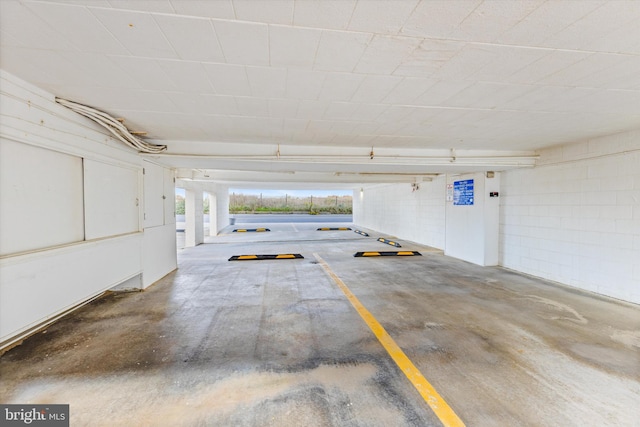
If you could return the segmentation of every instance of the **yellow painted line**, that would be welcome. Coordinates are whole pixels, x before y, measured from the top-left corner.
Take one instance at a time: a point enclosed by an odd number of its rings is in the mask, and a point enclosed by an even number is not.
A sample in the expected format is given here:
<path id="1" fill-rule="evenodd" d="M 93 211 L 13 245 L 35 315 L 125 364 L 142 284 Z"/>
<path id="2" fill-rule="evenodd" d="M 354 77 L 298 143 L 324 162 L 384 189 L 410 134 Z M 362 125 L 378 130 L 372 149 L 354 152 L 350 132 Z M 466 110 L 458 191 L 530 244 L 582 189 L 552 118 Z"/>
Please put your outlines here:
<path id="1" fill-rule="evenodd" d="M 398 251 L 397 254 L 399 256 L 404 256 L 413 255 L 415 254 L 411 251 Z"/>
<path id="2" fill-rule="evenodd" d="M 281 254 L 276 256 L 277 259 L 294 258 L 295 258 L 295 255 L 291 254 Z"/>
<path id="3" fill-rule="evenodd" d="M 256 259 L 259 257 L 256 255 L 241 255 L 243 256 L 238 256 L 237 260 L 238 259 L 241 260 Z"/>
<path id="4" fill-rule="evenodd" d="M 378 256 L 381 254 L 378 252 L 365 252 L 361 255 L 364 257 L 373 256 Z"/>
<path id="5" fill-rule="evenodd" d="M 397 365 L 411 382 L 440 420 L 445 427 L 460 427 L 465 425 L 461 419 L 457 416 L 453 410 L 426 379 L 370 312 L 364 307 L 353 293 L 349 289 L 343 281 L 332 271 L 327 263 L 315 252 L 314 256 L 333 280 L 340 288 L 353 306 L 378 339 Z"/>

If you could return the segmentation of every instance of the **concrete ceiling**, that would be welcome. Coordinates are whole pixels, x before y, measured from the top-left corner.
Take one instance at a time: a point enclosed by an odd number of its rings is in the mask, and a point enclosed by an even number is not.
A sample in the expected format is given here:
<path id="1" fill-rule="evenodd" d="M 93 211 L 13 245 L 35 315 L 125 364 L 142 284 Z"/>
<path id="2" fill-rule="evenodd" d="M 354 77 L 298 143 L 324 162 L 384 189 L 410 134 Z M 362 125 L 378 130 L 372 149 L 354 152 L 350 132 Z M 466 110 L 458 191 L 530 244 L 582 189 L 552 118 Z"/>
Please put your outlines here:
<path id="1" fill-rule="evenodd" d="M 181 169 L 185 176 L 229 182 L 390 182 L 428 179 L 433 173 L 504 169 L 532 164 L 535 149 L 640 128 L 640 1 L 500 0 L 202 0 L 1 0 L 0 5 L 0 67 L 60 97 L 89 105 L 125 119 L 129 129 L 147 131 L 151 140 L 168 145 L 168 153 L 154 159 Z"/>

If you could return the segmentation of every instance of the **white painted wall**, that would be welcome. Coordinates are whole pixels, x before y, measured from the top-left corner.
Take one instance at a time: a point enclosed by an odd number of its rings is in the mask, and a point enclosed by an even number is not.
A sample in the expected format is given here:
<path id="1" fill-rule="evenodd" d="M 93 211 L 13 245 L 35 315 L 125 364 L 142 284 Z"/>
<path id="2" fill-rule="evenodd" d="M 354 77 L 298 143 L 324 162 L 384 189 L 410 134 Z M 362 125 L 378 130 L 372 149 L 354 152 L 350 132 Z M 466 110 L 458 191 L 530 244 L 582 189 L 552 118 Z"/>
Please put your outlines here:
<path id="1" fill-rule="evenodd" d="M 0 195 L 0 256 L 71 243 L 84 240 L 84 236 L 83 161 L 81 157 L 46 149 L 1 137 L 0 142 L 0 183 L 3 183 Z M 20 224 L 30 224 L 21 228 Z M 21 159 L 20 163 L 14 160 Z M 64 200 L 64 204 L 58 202 Z"/>
<path id="2" fill-rule="evenodd" d="M 143 161 L 144 175 L 144 238 L 142 256 L 142 287 L 146 288 L 177 268 L 175 202 L 175 181 L 173 171 L 148 161 Z"/>
<path id="3" fill-rule="evenodd" d="M 542 151 L 539 166 L 533 169 L 506 171 L 502 178 L 501 204 L 500 264 L 506 267 L 580 288 L 640 304 L 640 132 L 636 131 L 553 148 Z"/>
<path id="4" fill-rule="evenodd" d="M 415 190 L 409 183 L 371 186 L 363 187 L 363 191 L 355 190 L 353 196 L 353 221 L 356 225 L 378 231 L 384 234 L 421 243 L 444 250 L 445 242 L 445 177 L 440 177 L 432 181 L 419 183 L 419 189 Z"/>
<path id="5" fill-rule="evenodd" d="M 196 246 L 204 242 L 204 225 L 203 202 L 203 191 L 201 186 L 199 183 L 195 183 L 192 187 L 185 188 L 185 247 L 191 247 Z"/>
<path id="6" fill-rule="evenodd" d="M 13 338 L 40 325 L 104 291 L 140 274 L 141 239 L 139 234 L 132 234 L 109 239 L 81 243 L 49 250 L 0 259 L 0 347 L 11 343 Z"/>
<path id="7" fill-rule="evenodd" d="M 216 201 L 216 217 L 217 225 L 216 234 L 221 230 L 226 227 L 230 224 L 229 205 L 229 191 L 228 186 L 222 185 L 215 185 Z M 209 225 L 213 227 L 213 224 Z"/>
<path id="8" fill-rule="evenodd" d="M 218 222 L 217 217 L 217 193 L 209 191 L 207 194 L 209 202 L 209 236 L 216 236 L 218 232 L 218 228 L 217 226 Z"/>
<path id="9" fill-rule="evenodd" d="M 139 164 L 130 165 L 119 163 L 109 163 L 85 158 L 83 162 L 84 168 L 83 184 L 84 188 L 85 239 L 89 240 L 136 232 L 140 231 L 140 181 L 142 177 Z"/>
<path id="10" fill-rule="evenodd" d="M 446 201 L 446 235 L 445 254 L 451 256 L 484 266 L 498 265 L 499 207 L 499 198 L 493 198 L 489 197 L 490 192 L 500 192 L 500 173 L 496 172 L 492 178 L 487 178 L 485 173 L 477 173 L 451 176 L 447 177 L 447 184 L 453 185 L 457 181 L 474 180 L 474 196 L 473 205 L 457 205 L 452 201 Z"/>
<path id="11" fill-rule="evenodd" d="M 185 190 L 185 246 L 195 246 L 204 242 L 204 228 L 203 197 L 206 192 L 209 196 L 210 210 L 209 236 L 215 236 L 222 229 L 229 225 L 229 201 L 228 186 L 211 182 L 177 178 L 176 185 Z"/>
<path id="12" fill-rule="evenodd" d="M 103 133 L 103 129 L 89 120 L 55 103 L 53 96 L 5 72 L 0 70 L 0 138 L 27 155 L 17 155 L 12 151 L 3 151 L 3 161 L 13 166 L 6 170 L 21 171 L 4 175 L 0 181 L 3 206 L 10 206 L 26 195 L 32 198 L 36 219 L 30 210 L 23 215 L 13 215 L 9 224 L 1 217 L 2 226 L 24 231 L 25 235 L 35 237 L 28 248 L 16 248 L 9 239 L 20 238 L 10 233 L 0 233 L 0 246 L 4 251 L 0 257 L 0 347 L 10 344 L 32 330 L 106 290 L 124 283 L 141 283 L 144 287 L 175 268 L 175 225 L 167 224 L 142 228 L 143 216 L 142 160 L 138 154 Z M 59 219 L 73 210 L 68 207 L 78 198 L 83 201 L 82 212 L 76 223 L 82 225 L 82 234 L 76 233 L 75 228 L 58 240 L 49 239 L 48 232 L 58 237 L 46 215 L 51 212 Z M 79 174 L 63 175 L 60 179 L 71 179 L 71 183 L 62 189 L 73 194 L 64 194 L 51 177 L 51 170 L 56 171 L 68 166 L 69 161 L 83 166 Z M 17 187 L 25 191 L 11 191 Z"/>
<path id="13" fill-rule="evenodd" d="M 409 183 L 364 187 L 364 192 L 354 191 L 354 224 L 391 235 L 439 248 L 453 242 L 484 245 L 484 256 L 481 247 L 469 252 L 463 243 L 447 248 L 448 254 L 483 265 L 500 265 L 518 271 L 630 302 L 640 303 L 640 130 L 566 145 L 541 151 L 538 167 L 501 172 L 499 180 L 485 180 L 482 192 L 485 198 L 490 191 L 499 191 L 499 198 L 487 201 L 482 211 L 465 219 L 473 210 L 452 210 L 454 206 L 445 205 L 446 181 L 442 179 L 420 184 L 420 190 L 412 192 Z"/>

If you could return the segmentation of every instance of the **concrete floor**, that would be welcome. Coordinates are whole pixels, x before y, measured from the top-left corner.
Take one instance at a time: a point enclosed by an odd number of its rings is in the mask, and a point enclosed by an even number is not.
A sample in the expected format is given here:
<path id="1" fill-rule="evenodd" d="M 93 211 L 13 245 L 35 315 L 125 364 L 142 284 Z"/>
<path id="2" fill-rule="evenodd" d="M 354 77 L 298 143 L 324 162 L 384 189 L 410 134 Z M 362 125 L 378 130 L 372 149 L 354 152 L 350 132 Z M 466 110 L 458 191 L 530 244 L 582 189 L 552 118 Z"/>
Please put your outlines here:
<path id="1" fill-rule="evenodd" d="M 110 294 L 77 311 L 0 357 L 1 403 L 70 403 L 72 426 L 212 425 L 226 426 L 437 426 L 441 423 L 387 353 L 313 255 L 318 254 L 378 320 L 416 366 L 468 426 L 640 426 L 640 307 L 570 289 L 499 268 L 484 268 L 443 256 L 440 251 L 403 241 L 401 250 L 421 250 L 422 257 L 353 258 L 355 251 L 398 250 L 376 241 L 380 234 L 363 237 L 351 231 L 314 231 L 318 224 L 265 224 L 272 233 L 231 233 L 207 239 L 207 244 L 179 250 L 179 269 L 142 293 Z M 305 259 L 227 262 L 231 255 L 290 253 L 302 253 Z"/>

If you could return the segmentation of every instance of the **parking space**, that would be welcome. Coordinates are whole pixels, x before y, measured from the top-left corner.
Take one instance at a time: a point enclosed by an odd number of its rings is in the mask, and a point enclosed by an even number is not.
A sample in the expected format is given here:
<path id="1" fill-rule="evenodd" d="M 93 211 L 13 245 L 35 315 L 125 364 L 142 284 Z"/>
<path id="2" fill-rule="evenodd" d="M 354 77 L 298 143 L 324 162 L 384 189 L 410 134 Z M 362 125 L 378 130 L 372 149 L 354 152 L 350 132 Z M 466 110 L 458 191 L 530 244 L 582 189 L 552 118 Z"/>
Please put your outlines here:
<path id="1" fill-rule="evenodd" d="M 202 245 L 179 251 L 179 269 L 143 293 L 112 294 L 83 308 L 7 353 L 0 361 L 4 387 L 0 394 L 1 401 L 71 403 L 72 425 L 125 425 L 144 418 L 149 424 L 263 426 L 427 426 L 450 425 L 419 390 L 384 344 L 384 340 L 355 306 L 347 293 L 351 293 L 457 416 L 468 426 L 523 425 L 634 425 L 640 417 L 640 310 L 637 306 L 567 288 L 499 268 L 484 268 L 444 256 L 441 251 L 365 229 L 369 237 L 356 233 L 353 223 L 329 224 L 260 223 L 251 226 L 270 228 L 268 233 L 234 233 L 232 225 Z M 250 254 L 300 254 L 304 257 L 230 262 L 229 257 Z M 423 256 L 353 257 L 356 251 L 419 251 Z M 399 242 L 401 250 L 379 241 L 379 236 Z M 353 230 L 317 231 L 323 225 Z"/>

